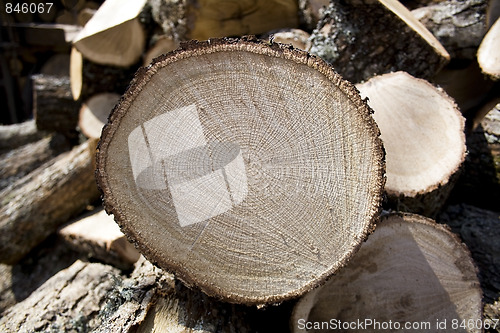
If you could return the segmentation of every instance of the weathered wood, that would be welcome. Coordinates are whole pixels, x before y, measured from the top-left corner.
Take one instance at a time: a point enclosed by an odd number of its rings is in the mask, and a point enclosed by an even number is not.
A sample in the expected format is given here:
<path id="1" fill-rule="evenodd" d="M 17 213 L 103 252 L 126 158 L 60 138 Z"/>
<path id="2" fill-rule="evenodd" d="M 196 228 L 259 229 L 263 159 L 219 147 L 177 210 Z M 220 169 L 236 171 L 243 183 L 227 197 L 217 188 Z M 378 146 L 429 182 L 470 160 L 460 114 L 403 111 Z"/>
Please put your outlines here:
<path id="1" fill-rule="evenodd" d="M 33 110 L 37 128 L 44 131 L 55 131 L 70 137 L 77 137 L 76 129 L 78 120 L 79 103 L 74 101 L 71 94 L 70 83 L 69 77 L 50 76 L 40 74 L 32 76 L 33 86 Z"/>
<path id="2" fill-rule="evenodd" d="M 100 137 L 102 129 L 107 120 L 110 113 L 113 108 L 117 103 L 121 95 L 114 93 L 101 93 L 93 96 L 83 103 L 79 113 L 79 118 L 78 125 L 83 134 L 88 138 L 97 139 Z"/>
<path id="3" fill-rule="evenodd" d="M 500 79 L 500 56 L 498 51 L 500 48 L 500 19 L 497 19 L 495 23 L 491 27 L 488 31 L 481 43 L 478 50 L 477 55 L 478 62 L 483 72 L 495 80 Z"/>
<path id="4" fill-rule="evenodd" d="M 95 143 L 88 141 L 68 152 L 62 154 L 46 163 L 0 192 L 0 263 L 15 263 L 60 226 L 70 218 L 83 211 L 86 206 L 99 198 L 99 192 L 96 186 L 94 176 L 94 161 Z"/>
<path id="5" fill-rule="evenodd" d="M 387 182 L 385 188 L 391 207 L 432 217 L 436 215 L 444 204 L 455 182 L 466 152 L 464 127 L 465 121 L 453 100 L 443 92 L 424 80 L 415 78 L 404 72 L 396 72 L 375 77 L 357 86 L 363 97 L 368 97 L 368 103 L 374 110 L 374 118 L 379 127 L 386 152 L 387 172 Z"/>
<path id="6" fill-rule="evenodd" d="M 467 331 L 461 328 L 450 330 L 451 320 L 472 320 L 476 323 L 482 319 L 482 293 L 476 273 L 476 269 L 466 246 L 448 229 L 432 220 L 413 214 L 392 214 L 382 218 L 375 231 L 363 245 L 347 267 L 341 270 L 324 285 L 310 292 L 297 303 L 291 322 L 293 332 L 305 332 L 309 325 L 307 332 L 324 332 L 325 324 L 354 323 L 371 319 L 371 323 L 362 327 L 340 327 L 345 332 L 374 331 L 438 332 L 437 322 L 447 321 L 447 331 L 460 332 L 482 332 L 481 325 L 473 326 Z M 405 323 L 430 326 L 405 327 Z M 379 327 L 374 326 L 377 320 Z M 388 327 L 390 320 L 392 327 Z"/>
<path id="7" fill-rule="evenodd" d="M 139 258 L 140 255 L 133 245 L 129 243 L 115 222 L 112 216 L 107 215 L 102 208 L 98 208 L 82 216 L 77 218 L 59 230 L 58 233 L 69 245 L 77 251 L 84 253 L 90 257 L 112 265 L 121 269 L 130 269 Z"/>
<path id="8" fill-rule="evenodd" d="M 117 286 L 121 279 L 118 269 L 97 263 L 88 263 L 77 261 L 67 269 L 61 271 L 52 277 L 26 299 L 9 308 L 0 320 L 0 327 L 3 332 L 46 332 L 50 331 L 67 332 L 86 332 L 99 327 L 100 323 L 98 315 L 101 309 L 100 307 L 109 295 Z"/>
<path id="9" fill-rule="evenodd" d="M 272 31 L 260 36 L 260 38 L 279 43 L 291 45 L 296 48 L 303 50 L 309 50 L 310 46 L 309 38 L 310 34 L 300 29 L 280 29 L 282 30 Z"/>
<path id="10" fill-rule="evenodd" d="M 297 296 L 312 288 L 347 262 L 371 229 L 377 217 L 384 183 L 384 156 L 378 130 L 367 106 L 353 86 L 338 75 L 321 59 L 281 44 L 272 44 L 252 39 L 215 39 L 205 42 L 191 42 L 182 49 L 155 60 L 151 66 L 140 70 L 129 89 L 111 115 L 100 141 L 97 178 L 104 195 L 105 208 L 112 213 L 124 232 L 135 242 L 142 253 L 165 269 L 174 271 L 179 278 L 202 289 L 206 293 L 234 302 L 253 304 L 280 301 Z"/>
<path id="11" fill-rule="evenodd" d="M 61 134 L 52 134 L 36 142 L 27 144 L 2 155 L 0 155 L 0 191 L 18 179 L 23 177 L 44 163 L 60 154 L 61 153 L 70 149 L 71 147 L 67 139 Z"/>
<path id="12" fill-rule="evenodd" d="M 395 71 L 405 71 L 417 77 L 430 78 L 444 66 L 449 60 L 449 55 L 439 42 L 405 7 L 395 0 L 365 0 L 361 1 L 347 0 L 331 2 L 329 6 L 324 12 L 324 16 L 311 36 L 311 47 L 310 52 L 319 56 L 331 64 L 345 78 L 356 84 L 377 74 L 382 74 Z"/>
<path id="13" fill-rule="evenodd" d="M 17 148 L 24 145 L 41 139 L 47 134 L 46 132 L 38 131 L 35 120 L 30 120 L 25 122 L 11 125 L 0 125 L 0 153 L 3 153 L 9 150 Z"/>
<path id="14" fill-rule="evenodd" d="M 487 0 L 449 0 L 416 9 L 411 12 L 428 30 L 432 32 L 449 53 L 452 59 L 474 59 L 476 55 L 477 50 L 486 31 L 486 16 Z"/>

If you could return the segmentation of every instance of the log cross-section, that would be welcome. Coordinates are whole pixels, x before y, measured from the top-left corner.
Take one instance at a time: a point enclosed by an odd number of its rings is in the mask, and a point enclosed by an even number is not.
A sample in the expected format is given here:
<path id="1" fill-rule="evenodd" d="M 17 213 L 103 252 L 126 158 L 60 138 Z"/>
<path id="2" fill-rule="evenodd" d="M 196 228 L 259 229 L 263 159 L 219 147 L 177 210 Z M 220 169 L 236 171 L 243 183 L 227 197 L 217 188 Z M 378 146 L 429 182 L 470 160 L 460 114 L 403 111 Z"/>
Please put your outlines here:
<path id="1" fill-rule="evenodd" d="M 111 114 L 103 132 L 97 158 L 97 178 L 104 195 L 105 206 L 144 255 L 188 284 L 197 286 L 206 293 L 231 302 L 254 304 L 277 302 L 300 295 L 320 283 L 347 262 L 370 232 L 379 212 L 384 183 L 384 154 L 378 128 L 371 116 L 371 111 L 352 84 L 344 80 L 320 59 L 291 47 L 244 38 L 240 39 L 218 39 L 184 44 L 179 50 L 154 60 L 150 66 L 139 70 L 129 88 Z"/>

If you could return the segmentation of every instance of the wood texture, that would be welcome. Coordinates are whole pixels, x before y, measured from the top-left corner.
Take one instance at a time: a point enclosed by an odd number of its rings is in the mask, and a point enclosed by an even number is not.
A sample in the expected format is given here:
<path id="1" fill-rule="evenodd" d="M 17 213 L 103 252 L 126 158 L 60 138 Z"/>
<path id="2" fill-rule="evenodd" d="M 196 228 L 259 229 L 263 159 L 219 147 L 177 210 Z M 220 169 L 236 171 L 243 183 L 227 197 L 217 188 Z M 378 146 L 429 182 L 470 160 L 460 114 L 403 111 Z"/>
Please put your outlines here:
<path id="1" fill-rule="evenodd" d="M 113 108 L 117 103 L 120 97 L 120 95 L 116 93 L 101 93 L 93 96 L 83 103 L 79 113 L 78 125 L 83 134 L 88 138 L 97 139 L 100 137 L 102 129 L 107 120 L 110 113 Z"/>
<path id="2" fill-rule="evenodd" d="M 500 48 L 500 19 L 497 19 L 495 23 L 491 27 L 488 31 L 486 35 L 481 43 L 477 54 L 478 62 L 483 72 L 495 80 L 500 79 L 500 56 L 498 51 Z"/>
<path id="3" fill-rule="evenodd" d="M 365 0 L 361 1 L 347 0 L 331 2 L 311 36 L 311 47 L 310 52 L 319 56 L 331 64 L 345 78 L 355 84 L 368 79 L 376 74 L 382 74 L 397 71 L 406 71 L 414 76 L 424 78 L 430 78 L 444 66 L 449 60 L 449 55 L 436 38 L 402 5 L 398 1 L 390 0 Z"/>
<path id="4" fill-rule="evenodd" d="M 447 320 L 447 331 L 467 332 L 461 328 L 450 330 L 451 320 L 481 320 L 482 306 L 481 293 L 475 267 L 468 250 L 455 235 L 442 225 L 420 216 L 408 214 L 402 215 L 393 214 L 383 217 L 377 228 L 350 263 L 323 286 L 309 293 L 296 304 L 291 323 L 294 332 L 305 332 L 300 325 L 300 319 L 314 323 L 329 322 L 333 319 L 348 323 L 369 318 L 380 323 L 392 323 L 392 331 L 419 332 L 439 332 L 436 323 Z M 428 328 L 406 329 L 403 325 L 408 322 L 412 324 L 430 323 Z M 379 331 L 375 326 L 368 326 L 367 331 Z M 356 329 L 345 329 L 344 332 L 360 332 Z M 471 328 L 468 332 L 480 332 L 483 330 Z M 308 332 L 324 332 L 320 329 L 313 329 Z M 397 322 L 401 325 L 399 329 L 394 329 Z"/>
<path id="5" fill-rule="evenodd" d="M 148 69 L 141 69 L 103 131 L 99 149 L 97 178 L 104 195 L 105 209 L 114 215 L 124 231 L 147 257 L 189 284 L 194 284 L 208 294 L 230 301 L 250 304 L 280 301 L 303 293 L 330 275 L 345 263 L 366 236 L 378 214 L 384 180 L 384 156 L 378 130 L 367 106 L 350 83 L 343 80 L 322 60 L 290 47 L 247 39 L 221 39 L 185 44 L 181 50 L 157 59 Z"/>
<path id="6" fill-rule="evenodd" d="M 14 263 L 20 259 L 70 218 L 83 211 L 88 204 L 92 203 L 99 198 L 99 193 L 95 183 L 93 158 L 96 145 L 88 141 L 68 152 L 62 154 L 46 163 L 0 192 L 1 203 L 0 208 L 0 262 L 7 263 Z"/>
<path id="7" fill-rule="evenodd" d="M 396 72 L 375 77 L 357 86 L 363 96 L 369 99 L 368 103 L 374 110 L 374 118 L 380 129 L 386 151 L 387 171 L 387 182 L 385 188 L 392 206 L 400 210 L 423 214 L 432 217 L 436 215 L 445 202 L 453 186 L 466 153 L 464 126 L 465 120 L 450 97 L 424 80 L 415 78 L 404 72 Z"/>
<path id="8" fill-rule="evenodd" d="M 3 153 L 10 150 L 41 139 L 48 133 L 42 131 L 38 131 L 35 120 L 30 120 L 25 122 L 11 125 L 0 125 L 0 152 Z"/>

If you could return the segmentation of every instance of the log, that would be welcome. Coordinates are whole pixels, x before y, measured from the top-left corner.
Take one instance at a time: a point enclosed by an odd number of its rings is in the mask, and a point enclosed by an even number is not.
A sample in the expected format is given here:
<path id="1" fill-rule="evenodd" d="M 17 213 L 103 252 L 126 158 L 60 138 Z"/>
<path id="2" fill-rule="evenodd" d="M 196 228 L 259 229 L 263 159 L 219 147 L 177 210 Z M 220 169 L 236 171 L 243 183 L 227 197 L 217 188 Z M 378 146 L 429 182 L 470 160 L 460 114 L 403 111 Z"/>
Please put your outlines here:
<path id="1" fill-rule="evenodd" d="M 88 138 L 96 139 L 100 138 L 102 129 L 107 120 L 110 113 L 113 108 L 117 103 L 121 95 L 114 93 L 102 93 L 93 96 L 83 103 L 79 113 L 79 118 L 78 125 L 83 134 Z"/>
<path id="2" fill-rule="evenodd" d="M 477 50 L 486 31 L 486 16 L 487 0 L 450 0 L 415 9 L 411 12 L 439 41 L 446 49 L 449 53 L 452 59 L 466 59 L 471 60 L 475 58 Z"/>
<path id="3" fill-rule="evenodd" d="M 100 306 L 119 283 L 121 279 L 118 269 L 97 263 L 86 263 L 78 260 L 67 269 L 61 271 L 51 278 L 26 299 L 9 308 L 0 320 L 0 326 L 4 332 L 44 332 L 48 331 L 71 332 L 86 332 L 98 327 L 101 323 L 98 316 L 100 310 Z"/>
<path id="4" fill-rule="evenodd" d="M 311 31 L 315 28 L 322 17 L 324 9 L 329 5 L 330 1 L 328 0 L 298 0 L 299 8 L 299 15 L 301 26 L 304 26 L 306 30 Z"/>
<path id="5" fill-rule="evenodd" d="M 152 8 L 152 14 L 154 19 L 163 29 L 166 35 L 174 37 L 174 40 L 181 41 L 189 39 L 205 40 L 209 38 L 218 37 L 253 35 L 261 34 L 272 30 L 284 28 L 298 28 L 298 5 L 296 0 L 257 0 L 247 1 L 231 0 L 222 2 L 215 0 L 182 1 L 176 0 L 153 0 L 149 2 Z"/>
<path id="6" fill-rule="evenodd" d="M 144 57 L 143 66 L 147 66 L 151 63 L 153 59 L 161 55 L 172 51 L 179 47 L 180 43 L 173 38 L 174 37 L 163 35 L 158 36 L 153 36 L 152 46 L 146 51 Z"/>
<path id="7" fill-rule="evenodd" d="M 1 203 L 0 210 L 0 262 L 12 264 L 19 260 L 49 235 L 57 230 L 59 226 L 84 210 L 86 206 L 97 200 L 99 196 L 94 177 L 94 165 L 93 158 L 96 144 L 88 141 L 68 152 L 62 154 L 46 163 L 0 192 Z"/>
<path id="8" fill-rule="evenodd" d="M 53 131 L 61 133 L 70 138 L 78 137 L 76 129 L 78 120 L 79 103 L 74 101 L 71 94 L 70 85 L 70 81 L 68 77 L 51 76 L 40 74 L 32 76 L 33 86 L 33 110 L 37 128 L 44 131 Z"/>
<path id="9" fill-rule="evenodd" d="M 9 125 L 0 125 L 0 153 L 4 153 L 9 150 L 14 149 L 29 143 L 42 139 L 47 133 L 38 130 L 36 125 L 35 120 L 29 120 L 22 123 L 15 124 Z"/>
<path id="10" fill-rule="evenodd" d="M 96 63 L 103 65 L 110 65 L 120 67 L 128 67 L 137 63 L 140 59 L 146 43 L 146 33 L 143 27 L 139 21 L 139 16 L 145 5 L 147 0 L 138 0 L 129 2 L 125 2 L 118 0 L 106 0 L 88 22 L 80 33 L 73 41 L 74 46 L 82 53 L 84 57 Z"/>
<path id="11" fill-rule="evenodd" d="M 478 62 L 483 72 L 490 77 L 495 80 L 500 79 L 500 56 L 498 52 L 500 48 L 500 19 L 497 19 L 495 23 L 491 27 L 488 31 L 481 43 L 478 50 L 477 55 Z"/>
<path id="12" fill-rule="evenodd" d="M 382 74 L 397 71 L 405 71 L 416 77 L 427 79 L 433 76 L 449 61 L 449 54 L 439 42 L 405 7 L 395 0 L 366 0 L 360 1 L 346 0 L 332 2 L 324 12 L 324 16 L 311 36 L 311 47 L 310 52 L 319 56 L 328 62 L 345 78 L 355 84 L 368 79 L 376 74 Z"/>
<path id="13" fill-rule="evenodd" d="M 121 269 L 130 269 L 139 258 L 140 255 L 134 247 L 127 240 L 125 236 L 119 229 L 112 216 L 107 215 L 104 210 L 100 207 L 75 219 L 58 231 L 58 233 L 69 245 L 69 246 L 77 251 L 84 253 L 91 258 L 99 260 L 104 263 L 112 265 Z"/>
<path id="14" fill-rule="evenodd" d="M 307 51 L 310 47 L 310 43 L 309 40 L 310 34 L 300 29 L 280 29 L 282 30 L 272 31 L 267 33 L 259 38 L 279 43 L 291 45 L 296 48 Z"/>
<path id="15" fill-rule="evenodd" d="M 421 216 L 409 214 L 391 214 L 383 217 L 375 231 L 348 265 L 323 286 L 310 292 L 296 304 L 291 322 L 294 332 L 317 332 L 324 332 L 325 326 L 333 330 L 340 329 L 345 332 L 374 331 L 435 332 L 442 331 L 466 332 L 460 328 L 450 330 L 452 320 L 468 320 L 482 322 L 482 294 L 476 274 L 476 269 L 466 246 L 460 242 L 457 236 L 442 225 Z M 372 321 L 361 328 L 357 326 L 341 326 L 346 324 L 359 322 L 366 323 L 365 318 Z M 482 326 L 478 324 L 467 332 L 482 332 Z M 419 327 L 405 327 L 406 322 Z M 446 320 L 446 331 L 442 326 Z M 340 326 L 331 328 L 331 324 Z"/>
<path id="16" fill-rule="evenodd" d="M 375 111 L 374 118 L 379 127 L 386 152 L 387 172 L 387 182 L 385 187 L 390 207 L 400 210 L 412 212 L 434 217 L 442 207 L 449 195 L 458 176 L 466 151 L 464 127 L 465 121 L 453 100 L 443 92 L 424 80 L 415 78 L 404 72 L 396 72 L 375 77 L 357 86 L 363 96 L 369 99 L 368 103 Z"/>
<path id="17" fill-rule="evenodd" d="M 206 293 L 228 301 L 249 304 L 272 303 L 295 297 L 312 288 L 347 262 L 371 229 L 378 215 L 384 181 L 384 156 L 378 130 L 367 106 L 353 86 L 338 75 L 325 62 L 302 51 L 279 44 L 271 44 L 253 39 L 215 39 L 205 42 L 190 42 L 174 53 L 156 59 L 150 67 L 141 69 L 104 128 L 98 151 L 96 178 L 103 192 L 106 211 L 113 214 L 125 233 L 145 256 L 190 285 L 196 286 Z"/>
<path id="18" fill-rule="evenodd" d="M 0 191 L 18 179 L 23 177 L 46 162 L 71 148 L 69 141 L 61 134 L 52 134 L 34 143 L 30 143 L 2 155 L 0 155 Z"/>

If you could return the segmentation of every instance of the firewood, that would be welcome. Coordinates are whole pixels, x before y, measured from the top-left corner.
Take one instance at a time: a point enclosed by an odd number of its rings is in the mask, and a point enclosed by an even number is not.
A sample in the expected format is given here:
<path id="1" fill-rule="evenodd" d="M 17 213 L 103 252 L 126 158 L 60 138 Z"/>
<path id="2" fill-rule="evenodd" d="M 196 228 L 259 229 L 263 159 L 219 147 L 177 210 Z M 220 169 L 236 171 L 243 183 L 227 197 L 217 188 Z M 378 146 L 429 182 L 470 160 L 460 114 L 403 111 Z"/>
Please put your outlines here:
<path id="1" fill-rule="evenodd" d="M 46 135 L 46 132 L 38 131 L 36 124 L 34 120 L 28 120 L 28 121 L 21 123 L 9 125 L 0 125 L 0 153 L 4 153 L 7 151 L 41 139 Z"/>
<path id="2" fill-rule="evenodd" d="M 102 94 L 95 95 L 82 104 L 82 108 L 80 109 L 78 126 L 86 137 L 96 139 L 100 138 L 101 132 L 104 125 L 107 121 L 109 115 L 114 106 L 116 105 L 121 95 L 114 93 L 100 93 Z"/>
<path id="3" fill-rule="evenodd" d="M 328 0 L 298 0 L 299 8 L 299 13 L 301 25 L 305 26 L 308 31 L 312 31 L 317 25 L 319 21 L 322 17 L 322 11 L 329 5 L 330 1 Z"/>
<path id="4" fill-rule="evenodd" d="M 23 177 L 44 163 L 60 154 L 61 153 L 70 149 L 70 142 L 61 134 L 52 134 L 36 142 L 27 144 L 2 155 L 0 155 L 0 191 L 16 180 Z"/>
<path id="5" fill-rule="evenodd" d="M 477 56 L 479 65 L 480 64 L 482 71 L 493 79 L 496 80 L 500 79 L 500 56 L 498 51 L 500 48 L 500 19 L 497 19 L 495 23 L 491 27 L 482 41 L 478 50 Z"/>
<path id="6" fill-rule="evenodd" d="M 324 16 L 311 36 L 311 47 L 310 52 L 319 56 L 328 62 L 345 78 L 355 83 L 368 79 L 376 74 L 382 74 L 395 71 L 405 71 L 417 77 L 430 78 L 442 68 L 449 60 L 449 54 L 439 42 L 405 7 L 395 0 L 366 0 L 360 1 L 344 0 L 332 2 L 324 12 Z"/>
<path id="7" fill-rule="evenodd" d="M 40 74 L 52 76 L 65 77 L 69 77 L 70 59 L 69 54 L 63 53 L 59 53 L 61 54 L 56 54 L 50 57 L 44 64 L 40 70 Z"/>
<path id="8" fill-rule="evenodd" d="M 307 51 L 310 47 L 310 41 L 309 43 L 310 34 L 300 29 L 280 29 L 282 30 L 272 31 L 267 33 L 260 37 L 260 38 L 283 44 L 287 44 L 291 45 L 296 48 Z"/>
<path id="9" fill-rule="evenodd" d="M 369 99 L 368 104 L 375 110 L 374 117 L 380 129 L 386 151 L 387 173 L 387 181 L 385 189 L 392 207 L 433 217 L 441 208 L 452 189 L 466 152 L 464 127 L 465 121 L 453 100 L 443 92 L 424 80 L 415 78 L 404 72 L 396 72 L 375 77 L 357 86 L 363 96 Z"/>
<path id="10" fill-rule="evenodd" d="M 415 9 L 411 12 L 440 42 L 450 54 L 451 59 L 474 59 L 476 54 L 477 49 L 486 31 L 486 16 L 487 0 L 450 0 Z"/>
<path id="11" fill-rule="evenodd" d="M 88 59 L 99 64 L 116 66 L 121 67 L 128 67 L 138 62 L 140 59 L 145 46 L 146 33 L 138 18 L 147 0 L 140 0 L 124 2 L 119 0 L 106 0 L 99 8 L 95 14 L 87 23 L 84 28 L 80 33 L 73 41 L 74 46 Z"/>
<path id="12" fill-rule="evenodd" d="M 227 1 L 209 0 L 183 1 L 175 0 L 151 0 L 152 14 L 154 19 L 163 29 L 166 35 L 170 36 L 179 41 L 190 39 L 203 40 L 214 37 L 253 35 L 261 34 L 276 29 L 298 27 L 298 5 L 296 0 L 257 0 L 247 1 L 231 0 Z"/>
<path id="13" fill-rule="evenodd" d="M 246 39 L 220 39 L 184 44 L 180 50 L 155 60 L 148 68 L 141 69 L 111 116 L 103 131 L 98 152 L 96 177 L 103 192 L 106 211 L 114 215 L 121 228 L 146 256 L 190 285 L 195 285 L 208 294 L 233 302 L 252 304 L 276 302 L 297 296 L 312 288 L 345 264 L 371 229 L 378 215 L 384 181 L 384 156 L 378 130 L 368 107 L 351 84 L 343 79 L 325 62 L 302 51 L 282 45 Z"/>
<path id="14" fill-rule="evenodd" d="M 46 163 L 0 192 L 1 203 L 0 210 L 0 262 L 12 264 L 20 259 L 70 218 L 82 212 L 88 204 L 92 203 L 99 198 L 99 192 L 95 184 L 94 173 L 95 168 L 93 160 L 95 148 L 95 143 L 88 141 L 68 152 L 62 154 Z"/>
<path id="15" fill-rule="evenodd" d="M 153 36 L 154 41 L 152 46 L 145 52 L 143 64 L 144 66 L 148 66 L 154 58 L 172 51 L 178 48 L 180 43 L 170 36 L 163 35 L 159 36 Z"/>
<path id="16" fill-rule="evenodd" d="M 463 319 L 475 322 L 466 332 L 481 332 L 482 294 L 476 274 L 476 269 L 468 251 L 455 234 L 451 233 L 448 228 L 422 216 L 407 214 L 403 215 L 393 214 L 384 217 L 376 229 L 349 264 L 323 286 L 309 293 L 296 304 L 291 323 L 294 332 L 305 332 L 309 326 L 308 332 L 324 332 L 325 325 L 340 325 L 337 329 L 347 332 L 372 331 L 409 331 L 422 332 L 459 331 L 460 327 L 450 330 L 453 320 L 460 324 Z M 364 327 L 344 325 L 359 322 L 366 323 L 365 318 L 372 321 Z M 417 326 L 404 327 L 406 323 L 426 326 Z"/>
<path id="17" fill-rule="evenodd" d="M 76 129 L 78 120 L 79 103 L 73 100 L 70 88 L 70 81 L 68 77 L 62 77 L 39 74 L 32 76 L 33 84 L 33 110 L 37 128 L 44 131 L 55 131 L 70 137 L 77 137 Z"/>
<path id="18" fill-rule="evenodd" d="M 40 332 L 47 331 L 70 332 L 86 332 L 96 328 L 101 324 L 98 317 L 100 306 L 106 299 L 110 292 L 117 288 L 121 279 L 118 269 L 98 263 L 87 263 L 77 260 L 72 266 L 56 274 L 35 291 L 26 299 L 9 308 L 0 320 L 0 326 L 4 332 Z"/>
<path id="19" fill-rule="evenodd" d="M 129 243 L 115 222 L 112 216 L 107 215 L 102 208 L 98 208 L 74 220 L 59 230 L 58 234 L 73 248 L 78 251 L 88 254 L 90 257 L 122 269 L 129 269 L 139 258 L 139 254 L 132 244 Z"/>
<path id="20" fill-rule="evenodd" d="M 490 29 L 491 27 L 500 16 L 500 1 L 496 0 L 489 0 L 488 3 L 487 11 L 486 15 L 487 25 L 487 29 Z"/>

